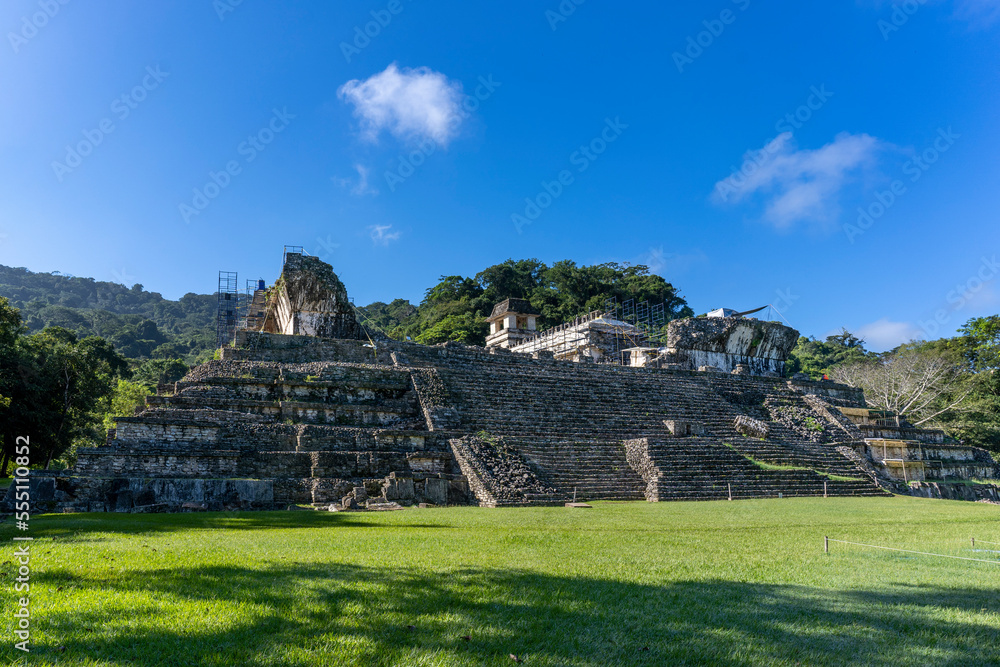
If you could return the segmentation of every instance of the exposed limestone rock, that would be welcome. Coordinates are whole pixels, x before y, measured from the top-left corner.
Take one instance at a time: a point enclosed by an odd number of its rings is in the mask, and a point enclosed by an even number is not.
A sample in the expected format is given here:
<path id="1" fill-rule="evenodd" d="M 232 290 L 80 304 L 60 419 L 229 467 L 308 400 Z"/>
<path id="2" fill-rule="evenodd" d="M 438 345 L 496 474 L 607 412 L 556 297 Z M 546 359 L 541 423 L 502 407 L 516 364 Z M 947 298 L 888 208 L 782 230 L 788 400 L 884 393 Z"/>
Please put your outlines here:
<path id="1" fill-rule="evenodd" d="M 668 329 L 667 350 L 672 362 L 685 364 L 687 368 L 695 369 L 704 366 L 714 366 L 727 373 L 738 371 L 742 374 L 762 375 L 769 372 L 779 375 L 783 373 L 785 361 L 800 335 L 796 330 L 778 323 L 740 317 L 702 317 L 681 319 L 670 322 Z"/>
<path id="2" fill-rule="evenodd" d="M 264 321 L 264 332 L 314 336 L 328 338 L 355 339 L 365 338 L 365 333 L 357 323 L 353 306 L 349 301 L 345 286 L 334 273 L 331 266 L 315 257 L 294 253 L 287 253 L 281 277 L 272 289 L 274 293 L 268 295 L 267 311 Z"/>
<path id="3" fill-rule="evenodd" d="M 744 415 L 738 415 L 734 421 L 734 426 L 736 430 L 744 436 L 762 439 L 766 439 L 770 430 L 768 424 Z"/>

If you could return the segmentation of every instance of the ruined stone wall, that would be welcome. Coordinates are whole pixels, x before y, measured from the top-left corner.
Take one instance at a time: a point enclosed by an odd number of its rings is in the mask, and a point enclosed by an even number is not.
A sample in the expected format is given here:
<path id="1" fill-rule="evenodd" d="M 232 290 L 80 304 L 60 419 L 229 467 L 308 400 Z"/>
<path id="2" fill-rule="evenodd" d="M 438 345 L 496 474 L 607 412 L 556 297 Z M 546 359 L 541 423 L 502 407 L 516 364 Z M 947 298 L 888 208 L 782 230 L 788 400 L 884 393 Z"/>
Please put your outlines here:
<path id="1" fill-rule="evenodd" d="M 943 431 L 935 429 L 925 429 L 889 426 L 883 426 L 875 424 L 859 424 L 858 428 L 863 433 L 865 438 L 899 440 L 913 440 L 930 444 L 944 444 L 945 436 Z"/>
<path id="2" fill-rule="evenodd" d="M 704 317 L 675 320 L 668 325 L 667 352 L 671 362 L 681 364 L 690 369 L 696 369 L 701 366 L 714 366 L 726 372 L 734 371 L 739 363 L 745 365 L 750 373 L 758 375 L 768 373 L 783 374 L 785 362 L 798 337 L 798 331 L 777 323 L 739 317 L 713 318 Z"/>
<path id="3" fill-rule="evenodd" d="M 657 443 L 655 452 L 671 462 L 688 450 L 700 467 L 689 474 L 718 476 L 710 461 L 692 455 L 708 442 L 724 455 L 719 471 L 747 469 L 741 452 L 777 461 L 824 466 L 833 474 L 842 474 L 845 460 L 833 446 L 852 435 L 804 399 L 802 387 L 837 393 L 843 403 L 860 394 L 831 383 L 797 383 L 775 378 L 577 363 L 455 344 L 427 346 L 388 340 L 371 347 L 363 340 L 338 340 L 241 332 L 239 348 L 224 348 L 224 359 L 202 365 L 149 401 L 156 408 L 121 421 L 110 446 L 80 450 L 75 491 L 65 492 L 81 507 L 101 502 L 110 509 L 126 506 L 107 486 L 115 479 L 116 489 L 152 488 L 172 498 L 169 479 L 245 479 L 267 482 L 272 503 L 333 502 L 359 485 L 406 502 L 461 502 L 469 486 L 448 442 L 482 431 L 500 437 L 525 463 L 531 482 L 518 490 L 527 501 L 569 499 L 576 490 L 582 498 L 643 499 L 649 483 L 627 460 L 624 441 L 645 438 L 661 444 L 674 436 L 665 422 L 693 424 L 700 437 L 669 440 L 670 448 Z M 736 429 L 739 417 L 767 422 L 769 437 L 759 444 Z M 240 487 L 227 488 L 227 507 L 258 507 L 262 487 L 247 487 L 248 497 L 232 496 Z M 784 477 L 784 482 L 817 493 L 825 487 L 815 474 Z M 506 482 L 488 490 L 495 501 L 504 502 Z M 754 480 L 754 492 L 769 493 L 778 487 Z M 480 453 L 466 447 L 466 460 L 474 469 Z M 693 493 L 719 494 L 717 480 Z M 801 426 L 807 416 L 821 426 L 818 433 Z"/>
<path id="4" fill-rule="evenodd" d="M 985 502 L 993 504 L 1000 504 L 1000 487 L 993 485 L 971 485 L 959 483 L 929 482 L 918 481 L 910 484 L 910 493 L 916 496 L 929 498 Z"/>
<path id="5" fill-rule="evenodd" d="M 482 431 L 501 436 L 528 461 L 540 478 L 569 496 L 575 488 L 585 497 L 641 499 L 648 484 L 627 460 L 623 441 L 646 437 L 657 442 L 672 435 L 664 421 L 692 423 L 703 438 L 686 441 L 693 447 L 699 442 L 732 443 L 749 453 L 778 463 L 818 467 L 834 475 L 858 474 L 853 463 L 835 450 L 838 443 L 858 439 L 861 434 L 830 405 L 864 405 L 861 391 L 831 382 L 790 381 L 777 378 L 666 369 L 595 365 L 558 360 L 540 352 L 536 358 L 501 349 L 485 349 L 455 344 L 428 346 L 398 342 L 380 342 L 374 350 L 357 341 L 306 341 L 274 336 L 257 341 L 255 353 L 273 362 L 302 359 L 305 355 L 326 359 L 372 360 L 408 369 L 414 378 L 431 371 L 436 378 L 434 406 L 446 406 L 448 419 L 427 425 L 467 434 Z M 814 473 L 781 476 L 764 472 L 765 477 L 783 478 L 770 486 L 759 480 L 744 493 L 778 493 L 783 486 L 814 494 L 824 492 L 824 478 Z M 767 442 L 758 444 L 738 431 L 736 423 L 740 417 L 766 421 L 770 435 Z M 863 493 L 878 490 L 867 480 L 842 484 L 842 492 Z M 738 453 L 725 464 L 731 470 L 742 455 Z M 705 487 L 696 493 L 719 494 L 718 488 Z M 745 486 L 750 478 L 745 472 L 739 478 Z M 235 349 L 233 359 L 246 353 Z"/>
<path id="6" fill-rule="evenodd" d="M 346 289 L 329 265 L 317 258 L 288 252 L 281 276 L 272 288 L 274 292 L 270 300 L 270 309 L 265 318 L 263 330 L 282 334 L 315 336 L 328 338 L 357 339 L 365 336 L 357 322 L 353 307 L 349 301 Z"/>
<path id="7" fill-rule="evenodd" d="M 541 351 L 552 352 L 555 357 L 565 357 L 576 354 L 600 362 L 606 362 L 617 357 L 620 349 L 647 344 L 647 337 L 632 325 L 625 322 L 606 318 L 595 313 L 590 316 L 571 321 L 541 333 L 535 338 L 515 346 L 510 349 L 518 354 L 532 354 Z"/>
<path id="8" fill-rule="evenodd" d="M 453 426 L 470 432 L 483 429 L 499 431 L 509 435 L 590 433 L 594 436 L 640 437 L 648 431 L 662 433 L 665 418 L 706 423 L 710 421 L 731 421 L 740 412 L 725 398 L 735 392 L 752 392 L 756 396 L 799 396 L 812 393 L 837 404 L 864 406 L 860 390 L 828 382 L 790 381 L 778 378 L 733 375 L 692 371 L 583 364 L 549 358 L 536 359 L 501 349 L 486 349 L 456 344 L 429 346 L 393 341 L 379 344 L 377 351 L 367 347 L 360 341 L 331 341 L 266 335 L 259 343 L 248 340 L 246 345 L 255 345 L 253 351 L 234 349 L 229 358 L 245 358 L 251 354 L 275 363 L 307 358 L 375 361 L 415 371 L 432 368 L 441 379 L 436 403 L 450 405 L 456 416 Z M 738 435 L 731 427 L 725 432 Z"/>
<path id="9" fill-rule="evenodd" d="M 463 437 L 449 440 L 452 450 L 469 482 L 470 486 L 482 504 L 489 506 L 524 503 L 532 497 L 545 496 L 555 493 L 556 489 L 540 481 L 519 453 L 500 438 L 483 437 L 477 433 Z"/>

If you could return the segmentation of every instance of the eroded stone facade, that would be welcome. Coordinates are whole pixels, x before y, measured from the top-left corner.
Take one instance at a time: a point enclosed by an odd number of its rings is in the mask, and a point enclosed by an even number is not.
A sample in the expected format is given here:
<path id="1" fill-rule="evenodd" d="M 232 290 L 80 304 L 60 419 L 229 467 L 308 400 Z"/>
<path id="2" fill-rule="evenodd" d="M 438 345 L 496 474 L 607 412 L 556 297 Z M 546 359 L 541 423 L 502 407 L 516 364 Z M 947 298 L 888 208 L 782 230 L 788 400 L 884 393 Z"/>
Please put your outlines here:
<path id="1" fill-rule="evenodd" d="M 872 452 L 871 430 L 891 427 L 865 419 L 863 393 L 844 385 L 747 373 L 700 372 L 674 364 L 642 367 L 581 363 L 543 349 L 530 354 L 449 343 L 432 346 L 370 338 L 358 325 L 344 290 L 328 265 L 311 258 L 290 257 L 265 319 L 275 331 L 238 331 L 234 346 L 221 349 L 221 359 L 194 368 L 182 381 L 160 387 L 141 414 L 121 419 L 105 445 L 80 450 L 75 470 L 34 476 L 32 497 L 38 509 L 74 511 L 179 511 L 282 508 L 292 504 L 381 509 L 418 503 L 503 505 L 601 499 L 639 500 L 708 499 L 813 495 L 875 495 L 907 488 L 883 464 Z M 685 325 L 677 344 L 772 369 L 792 334 L 777 328 L 719 318 L 708 325 Z M 962 454 L 943 442 L 926 442 L 921 456 L 953 461 L 940 470 L 990 472 L 981 452 Z M 304 335 L 305 330 L 335 335 Z"/>
<path id="2" fill-rule="evenodd" d="M 720 317 L 687 318 L 671 322 L 668 328 L 667 356 L 672 357 L 671 362 L 680 364 L 686 368 L 695 369 L 702 366 L 711 366 L 728 373 L 739 371 L 739 366 L 744 366 L 746 374 L 783 376 L 785 363 L 799 336 L 796 330 L 778 323 L 736 316 Z"/>

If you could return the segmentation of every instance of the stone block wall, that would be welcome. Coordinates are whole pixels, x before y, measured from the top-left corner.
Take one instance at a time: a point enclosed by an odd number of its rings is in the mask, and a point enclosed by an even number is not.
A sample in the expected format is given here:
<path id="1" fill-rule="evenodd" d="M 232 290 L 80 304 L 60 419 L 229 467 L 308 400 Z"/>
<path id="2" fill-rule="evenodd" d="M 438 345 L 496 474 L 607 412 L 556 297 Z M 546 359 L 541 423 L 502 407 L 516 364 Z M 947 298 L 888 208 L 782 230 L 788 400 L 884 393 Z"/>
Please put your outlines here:
<path id="1" fill-rule="evenodd" d="M 835 404 L 849 404 L 861 395 L 855 390 L 831 383 L 793 383 L 779 378 L 578 363 L 453 344 L 428 346 L 392 341 L 377 342 L 375 350 L 362 340 L 337 340 L 240 332 L 237 348 L 224 348 L 224 358 L 199 367 L 149 401 L 152 407 L 140 416 L 121 420 L 112 446 L 82 450 L 76 474 L 89 480 L 116 480 L 247 479 L 270 483 L 272 504 L 336 502 L 359 486 L 417 503 L 468 498 L 470 481 L 481 503 L 500 504 L 510 501 L 504 489 L 519 488 L 519 502 L 552 502 L 578 495 L 578 500 L 649 498 L 652 480 L 658 497 L 719 497 L 721 484 L 741 483 L 741 493 L 820 492 L 826 475 L 858 474 L 859 484 L 831 485 L 835 493 L 878 493 L 878 487 L 836 448 L 858 436 L 838 420 Z M 496 484 L 503 467 L 462 438 L 483 431 L 500 438 L 525 465 L 530 484 Z M 644 440 L 657 470 L 655 478 L 629 458 L 626 441 Z M 806 468 L 808 474 L 767 474 L 754 461 L 779 461 Z M 743 434 L 737 429 L 738 418 L 757 420 L 768 427 L 763 441 Z M 258 506 L 262 500 L 248 491 L 245 506 Z M 107 493 L 106 488 L 92 483 L 93 493 Z M 696 425 L 678 433 L 677 424 Z"/>
<path id="2" fill-rule="evenodd" d="M 827 474 L 859 474 L 854 463 L 835 450 L 837 444 L 857 439 L 860 435 L 833 405 L 864 405 L 860 391 L 830 382 L 791 382 L 779 378 L 706 373 L 682 370 L 581 364 L 541 356 L 537 359 L 495 348 L 490 350 L 454 344 L 427 346 L 389 341 L 380 344 L 378 351 L 364 350 L 358 341 L 309 341 L 310 353 L 322 358 L 358 359 L 368 354 L 410 371 L 421 399 L 421 407 L 447 411 L 447 419 L 427 420 L 428 427 L 469 434 L 484 431 L 503 437 L 530 463 L 539 480 L 568 495 L 574 488 L 593 497 L 643 498 L 644 480 L 628 463 L 622 441 L 644 437 L 660 440 L 671 435 L 667 422 L 695 424 L 703 437 L 717 445 L 728 442 L 752 455 L 822 470 Z M 272 363 L 299 361 L 302 349 L 297 342 L 270 337 L 259 342 Z M 770 436 L 762 444 L 740 433 L 735 424 L 740 416 L 765 422 Z M 861 487 L 846 490 L 852 493 L 879 492 L 876 486 L 861 472 Z M 431 371 L 435 379 L 433 393 L 420 381 Z M 823 477 L 812 477 L 813 490 L 822 490 Z"/>

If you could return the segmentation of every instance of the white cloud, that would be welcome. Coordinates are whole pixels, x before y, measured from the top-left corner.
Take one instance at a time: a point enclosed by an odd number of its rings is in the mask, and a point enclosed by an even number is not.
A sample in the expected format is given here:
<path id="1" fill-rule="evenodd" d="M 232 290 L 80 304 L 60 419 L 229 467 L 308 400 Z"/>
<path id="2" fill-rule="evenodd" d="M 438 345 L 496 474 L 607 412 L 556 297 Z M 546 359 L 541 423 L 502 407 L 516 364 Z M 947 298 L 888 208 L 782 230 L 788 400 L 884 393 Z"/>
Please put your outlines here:
<path id="1" fill-rule="evenodd" d="M 351 179 L 336 177 L 330 179 L 339 187 L 345 188 L 350 186 L 352 194 L 359 196 L 368 194 L 377 195 L 379 191 L 369 185 L 368 179 L 370 172 L 369 168 L 359 164 L 355 164 L 354 168 L 358 175 L 356 184 Z"/>
<path id="2" fill-rule="evenodd" d="M 760 151 L 748 151 L 744 157 L 744 163 L 739 171 L 716 183 L 712 198 L 717 203 L 738 203 L 757 193 L 761 193 L 766 200 L 764 218 L 779 228 L 787 228 L 800 222 L 822 225 L 833 221 L 839 212 L 839 194 L 855 173 L 874 164 L 879 152 L 888 146 L 880 140 L 867 134 L 854 135 L 845 132 L 837 135 L 832 142 L 818 149 L 797 149 L 792 133 L 784 133 L 767 143 Z"/>
<path id="3" fill-rule="evenodd" d="M 876 321 L 863 325 L 853 332 L 857 336 L 865 340 L 867 349 L 880 352 L 889 350 L 915 339 L 924 337 L 922 330 L 909 322 L 893 322 L 884 317 Z"/>
<path id="4" fill-rule="evenodd" d="M 652 247 L 639 258 L 639 263 L 648 266 L 651 273 L 661 276 L 665 273 L 673 274 L 682 273 L 688 270 L 696 264 L 707 261 L 707 257 L 700 249 L 690 253 L 669 253 L 664 251 L 664 247 L 661 245 L 657 247 Z"/>
<path id="5" fill-rule="evenodd" d="M 956 16 L 961 19 L 968 21 L 975 27 L 986 27 L 994 23 L 1000 16 L 1000 0 L 960 0 L 956 2 Z"/>
<path id="6" fill-rule="evenodd" d="M 445 75 L 425 67 L 400 70 L 394 62 L 383 71 L 365 80 L 351 80 L 339 88 L 338 95 L 355 106 L 355 115 L 361 120 L 363 133 L 374 141 L 383 130 L 387 130 L 396 137 L 405 141 L 432 141 L 443 147 L 454 137 L 462 118 L 460 111 L 462 96 L 460 83 L 449 80 Z"/>
<path id="7" fill-rule="evenodd" d="M 988 27 L 1000 18 L 1000 0 L 952 0 L 948 2 L 944 0 L 919 0 L 920 6 L 928 6 L 935 5 L 944 6 L 950 4 L 952 8 L 952 19 L 968 22 L 973 29 L 983 29 Z M 897 15 L 901 14 L 908 17 L 912 14 L 912 10 L 905 11 L 898 0 L 872 0 L 872 4 L 877 10 L 886 12 L 891 11 Z M 891 17 L 883 17 L 887 20 Z"/>
<path id="8" fill-rule="evenodd" d="M 963 300 L 962 307 L 973 312 L 981 312 L 989 310 L 995 310 L 1000 302 L 1000 296 L 993 285 L 985 284 L 982 288 L 975 290 L 970 289 L 961 294 Z"/>
<path id="9" fill-rule="evenodd" d="M 392 225 L 374 225 L 369 227 L 370 235 L 374 244 L 386 246 L 392 241 L 398 240 L 400 236 L 400 232 L 390 232 Z"/>

